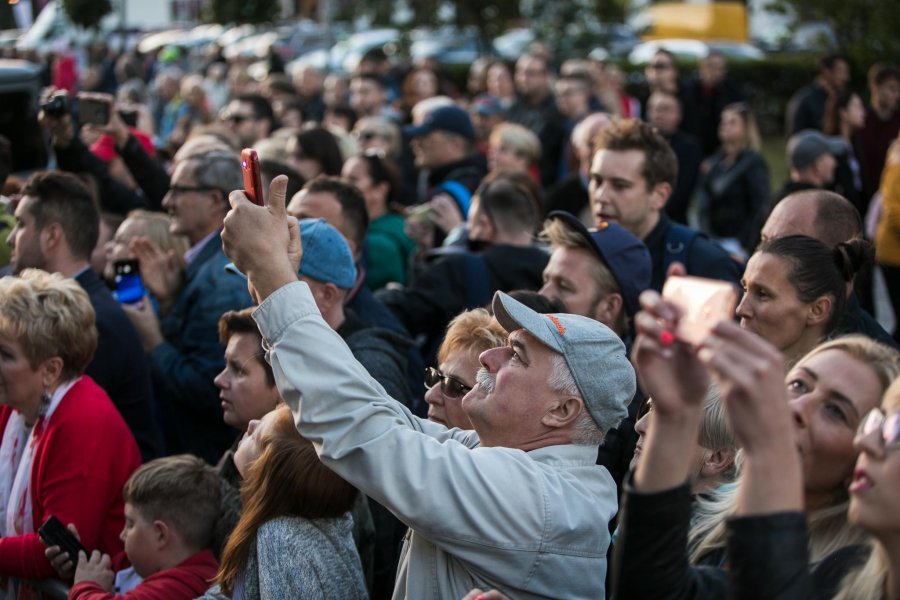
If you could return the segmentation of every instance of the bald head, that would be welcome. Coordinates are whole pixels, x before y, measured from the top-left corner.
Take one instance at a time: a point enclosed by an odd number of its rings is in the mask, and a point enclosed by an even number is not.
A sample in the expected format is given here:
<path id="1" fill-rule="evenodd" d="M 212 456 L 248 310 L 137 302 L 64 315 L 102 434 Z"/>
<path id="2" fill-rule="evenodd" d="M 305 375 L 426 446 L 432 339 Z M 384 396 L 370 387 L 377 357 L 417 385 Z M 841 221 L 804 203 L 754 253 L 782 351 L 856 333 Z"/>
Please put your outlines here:
<path id="1" fill-rule="evenodd" d="M 862 221 L 858 211 L 847 199 L 833 192 L 822 190 L 806 190 L 789 195 L 776 204 L 762 228 L 761 237 L 762 241 L 792 235 L 803 235 L 814 238 L 830 246 L 862 236 Z"/>

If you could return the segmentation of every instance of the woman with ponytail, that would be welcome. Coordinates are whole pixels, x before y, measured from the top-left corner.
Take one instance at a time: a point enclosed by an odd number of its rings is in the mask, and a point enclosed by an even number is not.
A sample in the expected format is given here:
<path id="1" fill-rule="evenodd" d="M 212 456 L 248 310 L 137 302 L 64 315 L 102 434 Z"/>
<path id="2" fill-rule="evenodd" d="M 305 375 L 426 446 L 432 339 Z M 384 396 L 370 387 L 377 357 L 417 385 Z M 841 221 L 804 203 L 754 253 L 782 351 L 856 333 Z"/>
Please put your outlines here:
<path id="1" fill-rule="evenodd" d="M 810 237 L 793 235 L 772 239 L 762 243 L 748 261 L 742 281 L 744 295 L 736 310 L 742 328 L 753 331 L 785 355 L 786 362 L 790 365 L 835 331 L 845 311 L 854 275 L 863 265 L 872 260 L 873 249 L 870 243 L 860 238 L 840 243 L 832 247 Z"/>

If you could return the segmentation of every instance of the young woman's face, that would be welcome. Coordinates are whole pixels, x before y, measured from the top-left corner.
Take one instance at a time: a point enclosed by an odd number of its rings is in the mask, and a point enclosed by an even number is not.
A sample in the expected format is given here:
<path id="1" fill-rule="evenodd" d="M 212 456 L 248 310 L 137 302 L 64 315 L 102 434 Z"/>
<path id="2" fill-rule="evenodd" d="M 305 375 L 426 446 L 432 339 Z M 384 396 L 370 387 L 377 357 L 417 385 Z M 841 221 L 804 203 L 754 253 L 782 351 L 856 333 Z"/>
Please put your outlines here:
<path id="1" fill-rule="evenodd" d="M 489 168 L 492 172 L 497 171 L 505 172 L 514 171 L 522 171 L 527 172 L 529 165 L 528 159 L 515 152 L 512 148 L 498 140 L 492 140 L 489 145 L 488 162 Z"/>
<path id="2" fill-rule="evenodd" d="M 741 319 L 740 326 L 754 332 L 790 357 L 798 354 L 796 346 L 803 343 L 810 321 L 810 304 L 802 301 L 798 296 L 797 291 L 790 279 L 790 271 L 788 263 L 780 257 L 771 254 L 758 252 L 749 259 L 742 281 L 744 294 L 736 310 L 736 315 Z"/>
<path id="3" fill-rule="evenodd" d="M 851 497 L 848 513 L 848 520 L 877 538 L 884 535 L 890 536 L 900 532 L 900 513 L 896 510 L 900 498 L 900 452 L 895 448 L 884 448 L 882 442 L 877 437 L 882 435 L 880 429 L 865 435 L 859 434 L 855 441 L 855 447 L 860 453 L 856 464 L 850 489 Z M 900 422 L 891 417 L 900 411 L 900 387 L 893 386 L 885 396 L 882 407 L 890 429 L 900 428 Z"/>
<path id="4" fill-rule="evenodd" d="M 258 459 L 262 452 L 262 445 L 261 440 L 266 438 L 277 417 L 277 411 L 273 410 L 266 414 L 262 419 L 250 421 L 246 432 L 242 438 L 234 455 L 234 463 L 242 477 L 246 477 L 250 466 Z"/>
<path id="5" fill-rule="evenodd" d="M 839 349 L 828 349 L 802 361 L 790 371 L 786 379 L 790 405 L 794 420 L 797 446 L 802 460 L 807 509 L 828 506 L 845 491 L 850 481 L 857 455 L 853 445 L 854 436 L 861 420 L 870 410 L 878 405 L 883 390 L 875 370 Z"/>
<path id="6" fill-rule="evenodd" d="M 744 121 L 740 114 L 734 110 L 726 110 L 722 112 L 718 132 L 719 138 L 722 143 L 739 144 L 746 143 L 746 126 Z"/>
<path id="7" fill-rule="evenodd" d="M 850 126 L 853 130 L 861 129 L 865 124 L 865 108 L 862 101 L 859 96 L 853 95 L 845 108 L 841 110 L 841 119 Z"/>

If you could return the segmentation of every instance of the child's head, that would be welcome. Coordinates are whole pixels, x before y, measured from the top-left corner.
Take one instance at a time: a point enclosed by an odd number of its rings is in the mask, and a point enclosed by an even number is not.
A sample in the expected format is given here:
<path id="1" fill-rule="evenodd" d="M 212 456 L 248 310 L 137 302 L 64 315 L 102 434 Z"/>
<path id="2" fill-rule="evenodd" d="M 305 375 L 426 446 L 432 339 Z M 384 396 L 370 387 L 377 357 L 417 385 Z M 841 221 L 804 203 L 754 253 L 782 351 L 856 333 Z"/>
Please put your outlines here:
<path id="1" fill-rule="evenodd" d="M 125 502 L 125 526 L 120 537 L 125 545 L 125 551 L 138 574 L 144 578 L 158 571 L 172 567 L 191 554 L 210 547 L 214 525 L 219 513 L 220 495 L 219 478 L 215 470 L 200 458 L 186 454 L 157 459 L 149 462 L 134 472 L 125 485 L 123 493 Z M 172 558 L 178 561 L 170 565 Z"/>

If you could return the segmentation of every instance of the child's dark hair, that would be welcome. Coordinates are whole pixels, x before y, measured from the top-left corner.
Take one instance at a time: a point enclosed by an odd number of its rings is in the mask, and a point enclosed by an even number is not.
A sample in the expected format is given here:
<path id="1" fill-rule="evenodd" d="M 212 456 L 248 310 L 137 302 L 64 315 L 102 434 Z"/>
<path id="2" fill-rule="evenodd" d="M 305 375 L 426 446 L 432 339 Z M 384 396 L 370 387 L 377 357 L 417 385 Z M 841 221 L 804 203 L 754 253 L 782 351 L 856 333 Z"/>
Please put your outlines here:
<path id="1" fill-rule="evenodd" d="M 152 460 L 135 471 L 126 483 L 123 492 L 124 499 L 147 521 L 161 520 L 170 524 L 187 546 L 198 551 L 210 547 L 214 526 L 219 514 L 220 496 L 219 478 L 214 468 L 198 457 L 186 453 Z"/>

